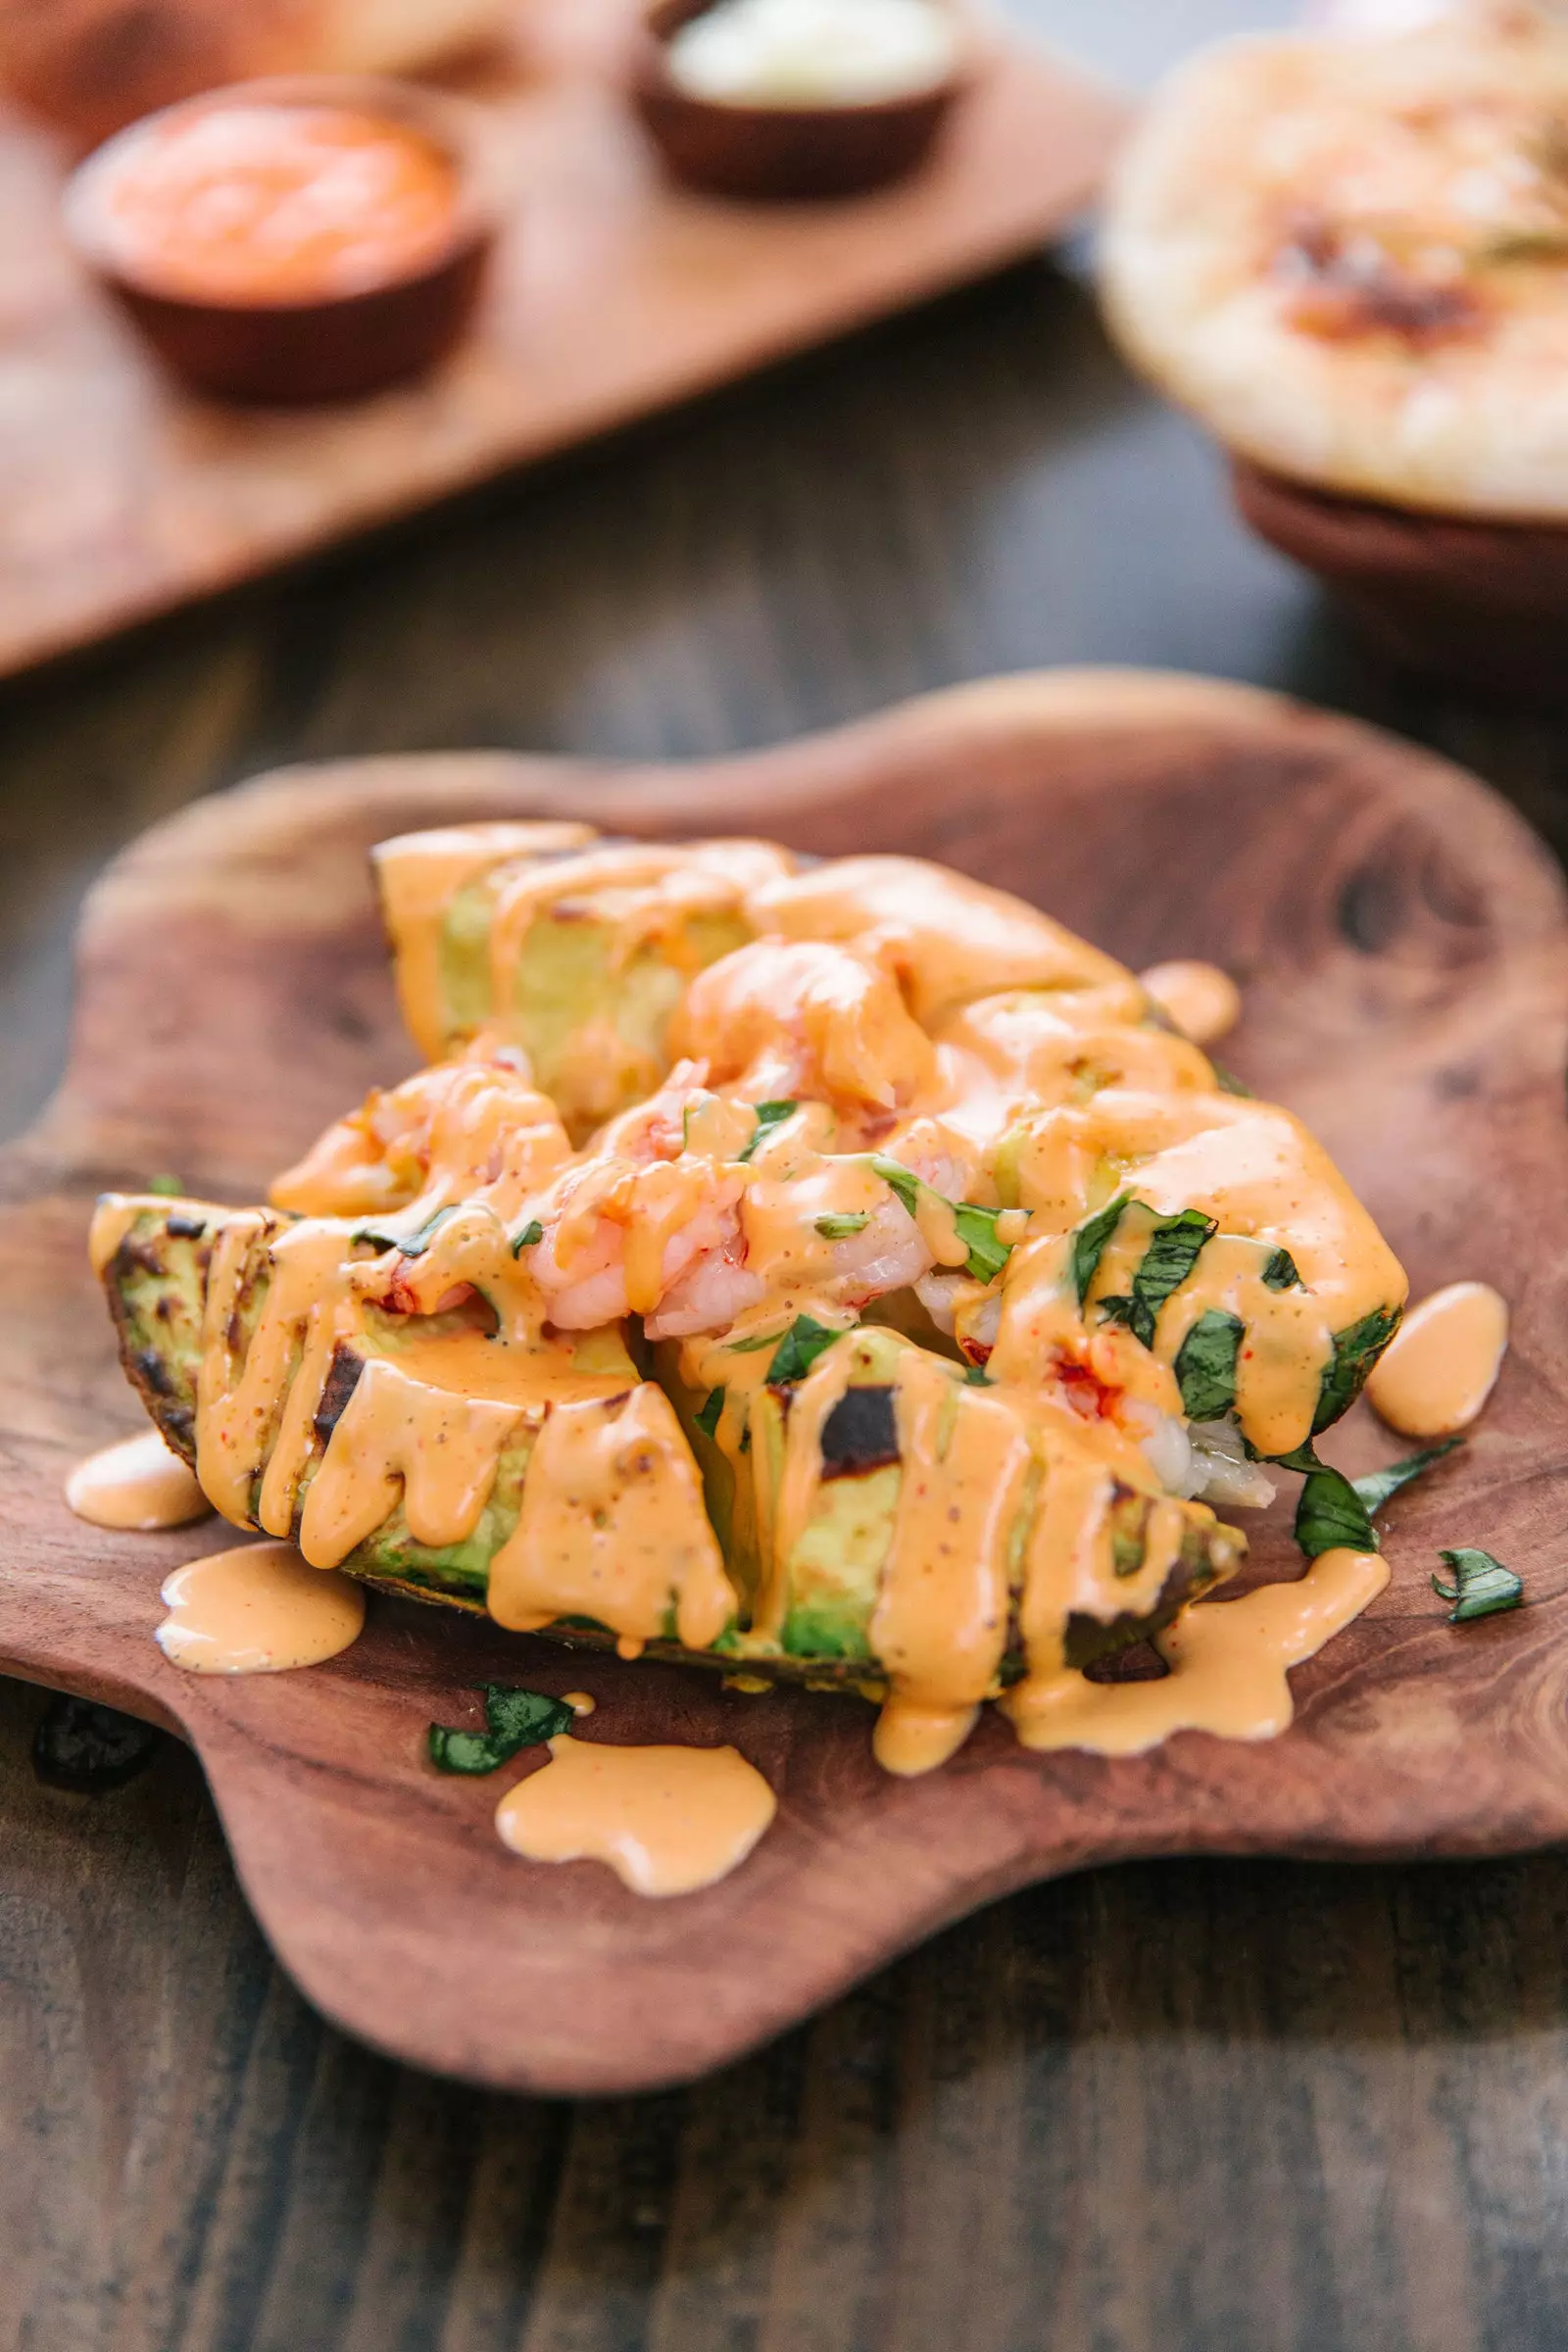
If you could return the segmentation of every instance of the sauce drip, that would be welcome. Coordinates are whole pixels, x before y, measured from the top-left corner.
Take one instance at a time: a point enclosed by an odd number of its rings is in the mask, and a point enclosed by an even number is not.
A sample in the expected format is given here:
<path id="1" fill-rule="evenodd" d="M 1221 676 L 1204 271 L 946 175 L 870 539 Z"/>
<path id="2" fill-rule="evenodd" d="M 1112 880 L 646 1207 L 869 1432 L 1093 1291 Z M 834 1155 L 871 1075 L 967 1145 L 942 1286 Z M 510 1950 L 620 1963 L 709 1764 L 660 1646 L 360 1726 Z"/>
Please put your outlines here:
<path id="1" fill-rule="evenodd" d="M 190 1673 L 230 1675 L 282 1672 L 321 1663 L 349 1647 L 363 1629 L 367 1605 L 364 1592 L 347 1578 L 311 1569 L 291 1544 L 273 1542 L 243 1545 L 186 1563 L 164 1582 L 161 1597 L 171 1612 L 155 1637 L 171 1662 Z"/>
<path id="2" fill-rule="evenodd" d="M 64 1487 L 67 1504 L 81 1519 L 107 1529 L 147 1532 L 175 1528 L 208 1515 L 212 1508 L 188 1466 L 172 1453 L 158 1431 L 150 1430 L 100 1450 L 74 1466 Z"/>
<path id="3" fill-rule="evenodd" d="M 1229 1034 L 1241 1017 L 1242 999 L 1235 981 L 1222 969 L 1204 961 L 1177 959 L 1157 964 L 1139 975 L 1146 993 L 1187 1038 L 1200 1047 Z"/>
<path id="4" fill-rule="evenodd" d="M 233 305 L 302 303 L 350 295 L 431 267 L 450 245 L 457 212 L 458 176 L 454 160 L 433 141 L 405 123 L 338 107 L 234 100 L 153 120 L 115 144 L 97 168 L 102 224 L 112 260 L 139 281 L 175 298 Z"/>
<path id="5" fill-rule="evenodd" d="M 1449 1285 L 1429 1296 L 1410 1312 L 1370 1376 L 1365 1394 L 1381 1419 L 1391 1428 L 1413 1439 L 1432 1440 L 1460 1432 L 1478 1418 L 1498 1377 L 1508 1340 L 1509 1312 L 1506 1301 L 1488 1284 L 1470 1281 Z"/>
<path id="6" fill-rule="evenodd" d="M 1380 1555 L 1338 1549 L 1319 1554 L 1299 1580 L 1259 1589 L 1238 1600 L 1201 1605 L 1190 1611 L 1156 1639 L 1156 1647 L 1170 1670 L 1161 1680 L 1106 1685 L 1074 1674 L 1033 1675 L 1017 1686 L 1002 1701 L 1022 1745 L 1033 1750 L 1079 1748 L 1113 1757 L 1142 1753 L 1179 1731 L 1199 1730 L 1231 1740 L 1255 1740 L 1275 1737 L 1289 1727 L 1295 1710 L 1287 1671 L 1311 1657 L 1359 1614 L 1388 1584 L 1389 1567 Z"/>
<path id="7" fill-rule="evenodd" d="M 777 1799 L 765 1779 L 732 1747 L 620 1746 L 583 1743 L 564 1734 L 550 1740 L 551 1761 L 503 1797 L 495 1819 L 503 1842 L 529 1860 L 551 1863 L 590 1858 L 606 1862 L 631 1890 L 647 1896 L 674 1896 L 713 1885 L 744 1861 L 775 1817 Z"/>

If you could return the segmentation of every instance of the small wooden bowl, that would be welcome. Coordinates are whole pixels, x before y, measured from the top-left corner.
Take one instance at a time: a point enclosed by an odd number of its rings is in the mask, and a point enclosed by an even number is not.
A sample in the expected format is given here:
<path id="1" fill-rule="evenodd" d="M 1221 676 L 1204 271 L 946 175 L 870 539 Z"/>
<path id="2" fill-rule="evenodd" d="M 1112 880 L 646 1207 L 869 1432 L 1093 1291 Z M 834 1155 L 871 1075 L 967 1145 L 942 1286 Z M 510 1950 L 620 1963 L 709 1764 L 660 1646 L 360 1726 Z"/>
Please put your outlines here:
<path id="1" fill-rule="evenodd" d="M 199 389 L 228 399 L 269 404 L 313 404 L 356 398 L 424 370 L 456 345 L 471 318 L 500 220 L 477 112 L 447 96 L 383 79 L 312 75 L 257 79 L 210 91 L 131 123 L 89 157 L 71 177 L 64 196 L 64 222 L 76 253 L 173 372 Z M 112 247 L 103 214 L 102 194 L 150 125 L 238 103 L 340 107 L 416 129 L 441 149 L 456 166 L 458 195 L 450 238 L 436 258 L 357 292 L 292 301 L 238 301 L 171 293 L 137 274 Z"/>
<path id="2" fill-rule="evenodd" d="M 972 42 L 965 29 L 965 52 L 945 82 L 906 97 L 841 106 L 770 106 L 735 104 L 698 97 L 681 88 L 668 68 L 668 44 L 683 24 L 708 12 L 715 0 L 655 0 L 642 21 L 631 75 L 632 103 L 673 177 L 706 192 L 751 200 L 818 201 L 864 193 L 907 175 L 923 162 L 974 74 Z"/>
<path id="3" fill-rule="evenodd" d="M 1233 458 L 1233 490 L 1238 510 L 1259 536 L 1323 579 L 1374 646 L 1403 665 L 1473 691 L 1547 707 L 1568 705 L 1568 525 L 1516 523 L 1423 513 L 1317 490 Z"/>

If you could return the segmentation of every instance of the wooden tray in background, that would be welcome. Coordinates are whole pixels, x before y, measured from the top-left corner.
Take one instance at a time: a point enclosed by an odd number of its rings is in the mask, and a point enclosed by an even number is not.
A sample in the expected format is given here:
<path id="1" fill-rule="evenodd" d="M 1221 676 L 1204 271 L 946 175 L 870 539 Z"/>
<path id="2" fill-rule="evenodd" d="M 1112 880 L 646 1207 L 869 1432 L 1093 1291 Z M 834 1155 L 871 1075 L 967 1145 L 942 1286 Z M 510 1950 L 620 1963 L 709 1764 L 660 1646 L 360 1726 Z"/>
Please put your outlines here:
<path id="1" fill-rule="evenodd" d="M 632 0 L 528 0 L 514 72 L 491 76 L 481 94 L 503 108 L 513 130 L 516 201 L 478 331 L 451 365 L 423 383 L 344 408 L 287 415 L 220 408 L 178 392 L 81 274 L 62 242 L 57 216 L 62 164 L 46 138 L 0 114 L 0 675 L 16 670 L 660 409 L 979 274 L 1043 244 L 1092 193 L 1125 114 L 1106 88 L 1013 37 L 1003 37 L 931 166 L 905 185 L 852 203 L 777 208 L 733 205 L 683 193 L 663 181 L 620 95 L 617 75 Z"/>
<path id="2" fill-rule="evenodd" d="M 0 1536 L 0 1669 L 124 1705 L 184 1733 L 202 1757 L 248 1896 L 290 1973 L 334 2020 L 402 2058 L 497 2085 L 599 2093 L 674 2081 L 737 2056 L 953 1917 L 1017 1885 L 1101 1860 L 1197 1851 L 1346 1856 L 1494 1853 L 1568 1838 L 1568 1447 L 1562 1070 L 1568 1058 L 1568 921 L 1557 869 L 1519 818 L 1464 773 L 1363 727 L 1238 688 L 1126 673 L 1081 672 L 956 690 L 830 736 L 692 768 L 623 768 L 486 754 L 339 762 L 206 801 L 147 835 L 97 888 L 84 920 L 74 1054 L 63 1092 L 32 1136 L 0 1155 L 0 1420 L 6 1475 Z M 467 1618 L 372 1594 L 367 1636 L 346 1655 L 309 1673 L 224 1682 L 183 1676 L 155 1647 L 161 1578 L 222 1536 L 113 1537 L 73 1519 L 59 1494 L 72 1460 L 138 1420 L 83 1253 L 94 1191 L 172 1167 L 197 1191 L 244 1200 L 334 1113 L 408 1064 L 368 879 L 367 846 L 402 827 L 473 815 L 569 809 L 622 829 L 689 833 L 748 824 L 827 855 L 873 845 L 930 855 L 1029 894 L 1135 965 L 1190 952 L 1241 971 L 1248 1013 L 1226 1055 L 1249 1081 L 1300 1110 L 1337 1152 L 1424 1290 L 1454 1274 L 1490 1278 L 1515 1302 L 1515 1342 L 1497 1394 L 1472 1443 L 1386 1514 L 1392 1588 L 1294 1681 L 1299 1719 L 1284 1739 L 1251 1748 L 1189 1733 L 1141 1760 L 1027 1756 L 992 1713 L 952 1766 L 911 1784 L 876 1770 L 862 1702 L 795 1690 L 746 1698 L 707 1674 L 573 1652 Z M 467 1719 L 484 1678 L 598 1693 L 593 1739 L 734 1740 L 779 1789 L 780 1819 L 746 1866 L 714 1889 L 665 1903 L 640 1901 L 599 1865 L 528 1866 L 500 1847 L 491 1815 L 510 1780 L 444 1780 L 422 1760 L 425 1724 Z M 1455 1630 L 1428 1587 L 1440 1544 L 1482 1543 L 1524 1574 L 1526 1608 Z M 1330 1442 L 1351 1470 L 1397 1450 L 1363 1415 Z M 1298 1572 L 1283 1502 L 1254 1546 L 1263 1573 Z"/>

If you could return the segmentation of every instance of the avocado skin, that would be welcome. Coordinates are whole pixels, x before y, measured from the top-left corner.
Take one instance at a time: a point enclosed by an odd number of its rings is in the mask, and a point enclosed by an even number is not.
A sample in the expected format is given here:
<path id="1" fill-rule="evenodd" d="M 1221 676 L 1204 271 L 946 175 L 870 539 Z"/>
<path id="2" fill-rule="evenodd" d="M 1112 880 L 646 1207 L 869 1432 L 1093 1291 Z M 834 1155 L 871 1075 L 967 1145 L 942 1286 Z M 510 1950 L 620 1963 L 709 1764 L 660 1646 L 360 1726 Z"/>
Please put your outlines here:
<path id="1" fill-rule="evenodd" d="M 886 1457 L 893 1377 L 902 1341 L 890 1331 L 858 1326 L 846 1396 L 825 1425 L 831 1459 L 812 1516 L 789 1564 L 789 1592 L 780 1650 L 754 1651 L 733 1632 L 703 1652 L 664 1639 L 648 1643 L 648 1656 L 824 1687 L 865 1685 L 880 1676 L 868 1634 L 895 1517 L 902 1467 Z M 105 1271 L 104 1282 L 127 1376 L 172 1448 L 194 1465 L 196 1384 L 208 1265 L 217 1230 L 229 1212 L 206 1203 L 180 1201 L 137 1217 Z M 489 1565 L 517 1523 L 530 1447 L 520 1444 L 502 1454 L 492 1494 L 473 1533 L 461 1544 L 434 1549 L 411 1539 L 400 1507 L 341 1564 L 347 1573 L 402 1597 L 483 1613 Z M 760 1581 L 755 1503 L 719 1448 L 694 1422 L 704 1400 L 680 1389 L 671 1346 L 655 1350 L 655 1371 L 673 1397 L 704 1475 L 710 1509 L 746 1609 Z M 1204 1525 L 1196 1520 L 1152 1610 L 1105 1620 L 1075 1614 L 1066 1627 L 1066 1661 L 1081 1669 L 1157 1632 L 1222 1576 L 1209 1557 Z M 776 1485 L 782 1471 L 790 1393 L 764 1389 L 754 1401 L 753 1444 L 744 1459 Z M 339 1345 L 316 1420 L 323 1445 L 364 1368 L 358 1350 Z M 235 1311 L 242 1325 L 253 1326 L 266 1292 L 265 1245 L 290 1221 L 269 1214 Z M 612 1633 L 576 1621 L 545 1629 L 552 1640 L 598 1650 L 614 1646 Z M 1130 1554 L 1139 1546 L 1150 1498 L 1127 1493 L 1117 1526 Z M 1015 1680 L 1024 1665 L 1014 1646 L 1003 1665 L 1002 1680 Z"/>

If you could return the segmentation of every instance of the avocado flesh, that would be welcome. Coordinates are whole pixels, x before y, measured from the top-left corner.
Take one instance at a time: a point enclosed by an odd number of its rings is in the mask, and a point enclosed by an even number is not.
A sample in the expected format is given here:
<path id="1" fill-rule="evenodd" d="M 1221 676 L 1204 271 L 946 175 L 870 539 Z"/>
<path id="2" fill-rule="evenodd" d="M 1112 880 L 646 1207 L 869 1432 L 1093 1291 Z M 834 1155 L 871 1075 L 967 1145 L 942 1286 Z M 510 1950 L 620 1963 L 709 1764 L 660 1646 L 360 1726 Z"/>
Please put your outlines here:
<path id="1" fill-rule="evenodd" d="M 824 1471 L 810 1516 L 784 1569 L 785 1600 L 778 1642 L 753 1647 L 744 1631 L 728 1633 L 710 1650 L 692 1651 L 672 1641 L 651 1642 L 647 1654 L 775 1679 L 858 1685 L 880 1674 L 869 1633 L 893 1528 L 903 1467 L 890 1454 L 892 1378 L 902 1341 L 890 1332 L 858 1327 L 837 1344 L 854 1349 L 845 1399 L 824 1426 Z M 171 1202 L 168 1211 L 143 1211 L 126 1233 L 104 1275 L 126 1373 L 172 1449 L 194 1462 L 196 1389 L 207 1268 L 214 1233 L 228 1212 L 201 1203 Z M 744 1627 L 762 1586 L 760 1530 L 783 1473 L 788 1418 L 786 1394 L 765 1388 L 750 1400 L 750 1445 L 733 1459 L 694 1422 L 706 1399 L 682 1389 L 669 1348 L 660 1348 L 654 1365 L 691 1438 L 737 1595 L 737 1620 Z M 400 1506 L 341 1563 L 346 1573 L 407 1597 L 482 1611 L 491 1561 L 516 1526 L 531 1447 L 521 1443 L 502 1452 L 492 1493 L 472 1533 L 460 1544 L 436 1549 L 411 1538 Z M 1213 1537 L 1230 1533 L 1195 1510 L 1179 1557 L 1150 1611 L 1105 1621 L 1078 1614 L 1068 1621 L 1067 1662 L 1083 1666 L 1158 1631 L 1229 1570 L 1215 1564 Z M 339 1350 L 319 1423 L 325 1435 L 351 1393 L 356 1370 L 351 1350 Z M 1117 1535 L 1132 1569 L 1142 1557 L 1141 1533 L 1152 1496 L 1130 1497 Z M 613 1644 L 609 1631 L 575 1620 L 545 1629 L 553 1640 L 601 1647 Z M 238 1305 L 241 1327 L 254 1329 L 265 1292 L 260 1263 Z M 1004 1680 L 1023 1670 L 1015 1651 L 1004 1666 Z"/>
<path id="2" fill-rule="evenodd" d="M 669 1067 L 665 1039 L 670 1020 L 696 972 L 752 940 L 752 929 L 739 912 L 691 911 L 657 938 L 641 938 L 585 907 L 570 911 L 546 905 L 528 927 L 517 953 L 513 1000 L 505 1005 L 494 1003 L 489 948 L 497 877 L 486 874 L 457 893 L 444 917 L 439 963 L 448 1050 L 482 1028 L 494 1028 L 527 1053 L 536 1082 L 557 1105 L 573 1139 L 580 1142 L 593 1128 L 656 1091 Z"/>

